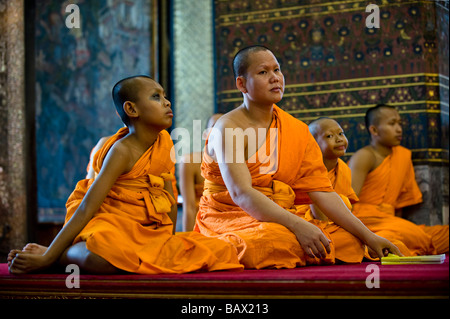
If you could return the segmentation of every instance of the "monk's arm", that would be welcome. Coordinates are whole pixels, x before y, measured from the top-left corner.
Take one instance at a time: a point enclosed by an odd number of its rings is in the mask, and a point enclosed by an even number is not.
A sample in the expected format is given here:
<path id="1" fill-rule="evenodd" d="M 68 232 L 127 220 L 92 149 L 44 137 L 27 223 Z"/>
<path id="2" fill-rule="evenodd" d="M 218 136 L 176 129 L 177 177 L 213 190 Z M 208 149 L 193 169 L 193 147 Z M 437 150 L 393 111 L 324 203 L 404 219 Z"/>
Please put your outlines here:
<path id="1" fill-rule="evenodd" d="M 216 122 L 215 129 L 213 129 L 210 135 L 207 147 L 207 151 L 218 163 L 221 175 L 226 187 L 229 192 L 233 202 L 253 217 L 259 221 L 274 222 L 281 224 L 290 229 L 301 223 L 300 218 L 290 213 L 283 209 L 257 190 L 253 189 L 252 184 L 252 177 L 245 162 L 242 162 L 245 146 L 238 147 L 235 143 L 231 142 L 225 138 L 227 129 L 234 129 L 238 128 L 233 121 L 228 119 L 224 116 Z"/>
<path id="2" fill-rule="evenodd" d="M 193 230 L 195 223 L 195 218 L 197 214 L 197 210 L 195 193 L 195 176 L 194 178 L 195 170 L 195 165 L 200 165 L 197 163 L 191 163 L 191 159 L 189 155 L 189 157 L 183 158 L 180 164 L 180 192 L 183 198 L 183 224 L 184 231 L 189 231 Z"/>
<path id="3" fill-rule="evenodd" d="M 329 218 L 362 241 L 375 251 L 379 257 L 386 255 L 386 249 L 391 252 L 398 255 L 402 255 L 396 246 L 391 243 L 387 240 L 373 233 L 356 217 L 352 214 L 337 193 L 333 192 L 310 192 L 308 194 L 313 201 L 328 218 Z"/>
<path id="4" fill-rule="evenodd" d="M 128 165 L 129 157 L 129 152 L 124 150 L 120 147 L 113 146 L 105 158 L 101 171 L 87 192 L 80 205 L 72 217 L 54 239 L 51 244 L 43 255 L 37 255 L 25 252 L 17 254 L 9 270 L 13 273 L 24 273 L 46 268 L 56 262 L 64 252 L 66 248 L 70 246 L 75 238 L 91 219 L 94 214 L 100 207 L 118 176 L 123 173 Z"/>
<path id="5" fill-rule="evenodd" d="M 329 254 L 331 250 L 328 239 L 318 227 L 295 215 L 282 208 L 267 197 L 252 187 L 252 177 L 245 162 L 242 162 L 242 156 L 245 152 L 246 146 L 242 144 L 239 149 L 235 143 L 226 140 L 225 135 L 226 129 L 232 129 L 237 128 L 231 120 L 227 121 L 224 116 L 217 121 L 208 141 L 207 151 L 218 163 L 221 175 L 233 201 L 237 205 L 254 218 L 260 221 L 277 223 L 284 226 L 295 234 L 297 239 L 304 250 L 308 255 L 312 257 L 316 256 L 320 258 L 326 256 L 325 249 Z"/>
<path id="6" fill-rule="evenodd" d="M 175 234 L 176 230 L 177 218 L 177 204 L 176 202 L 171 206 L 171 210 L 169 213 L 169 218 L 172 220 L 173 224 L 173 229 L 172 233 Z M 169 193 L 173 198 L 174 196 L 172 182 L 171 180 L 168 180 L 164 182 L 164 187 Z"/>
<path id="7" fill-rule="evenodd" d="M 329 241 L 318 227 L 287 211 L 275 203 L 267 197 L 252 187 L 252 180 L 246 164 L 242 163 L 221 163 L 219 166 L 226 186 L 234 203 L 254 218 L 260 221 L 277 223 L 284 226 L 295 234 L 301 246 L 310 257 L 325 257 L 325 250 L 329 253 L 331 252 Z"/>

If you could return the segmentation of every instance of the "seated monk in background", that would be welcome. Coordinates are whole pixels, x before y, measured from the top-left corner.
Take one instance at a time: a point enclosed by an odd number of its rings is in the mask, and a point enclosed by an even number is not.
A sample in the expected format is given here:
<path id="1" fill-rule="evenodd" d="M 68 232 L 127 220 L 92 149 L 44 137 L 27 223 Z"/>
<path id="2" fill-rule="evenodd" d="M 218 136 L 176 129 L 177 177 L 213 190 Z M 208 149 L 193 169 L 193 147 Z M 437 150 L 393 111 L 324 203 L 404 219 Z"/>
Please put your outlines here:
<path id="1" fill-rule="evenodd" d="M 349 210 L 352 210 L 352 205 L 360 200 L 357 196 L 351 185 L 352 180 L 351 171 L 347 164 L 339 158 L 344 155 L 348 146 L 347 137 L 338 122 L 330 118 L 323 117 L 312 121 L 309 125 L 309 129 L 321 149 L 324 164 L 328 172 L 328 176 L 335 191 L 341 198 Z M 312 206 L 305 205 L 305 218 L 308 220 L 314 218 L 327 221 L 332 225 L 337 226 L 334 222 L 328 219 L 314 203 Z M 404 254 L 409 254 L 409 251 L 403 243 L 399 241 L 391 240 L 400 250 Z M 374 259 L 377 255 L 370 250 L 365 254 L 368 259 Z M 336 244 L 341 243 L 345 243 L 345 239 L 336 240 Z M 336 258 L 340 259 L 337 254 Z"/>
<path id="2" fill-rule="evenodd" d="M 199 200 L 203 193 L 204 179 L 201 175 L 201 161 L 196 161 L 196 159 L 201 158 L 202 154 L 199 152 L 195 153 L 185 154 L 182 158 L 179 164 L 179 174 L 180 190 L 183 200 L 183 231 L 192 231 L 195 224 L 195 220 L 198 210 Z M 206 127 L 207 131 L 203 133 L 207 136 L 208 129 L 212 128 L 216 121 L 224 114 L 218 113 L 212 115 L 208 120 Z"/>
<path id="3" fill-rule="evenodd" d="M 424 255 L 445 253 L 449 251 L 449 230 L 448 225 L 426 226 L 420 226 L 395 215 L 401 212 L 401 208 L 422 202 L 422 195 L 416 181 L 411 156 L 411 151 L 401 146 L 402 133 L 401 118 L 395 107 L 381 104 L 369 109 L 365 116 L 366 125 L 371 137 L 371 144 L 359 150 L 350 158 L 349 163 L 352 173 L 352 186 L 361 201 L 353 205 L 353 213 L 371 230 L 377 234 L 393 241 L 402 241 L 410 251 L 409 255 Z"/>
<path id="4" fill-rule="evenodd" d="M 222 116 L 216 123 L 206 143 L 201 173 L 205 179 L 204 193 L 200 201 L 195 230 L 205 235 L 218 238 L 231 243 L 236 247 L 240 262 L 247 268 L 290 268 L 312 264 L 330 264 L 335 262 L 335 249 L 348 249 L 351 261 L 361 261 L 364 255 L 363 244 L 356 247 L 341 247 L 335 244 L 332 233 L 327 231 L 327 223 L 317 220 L 306 221 L 302 214 L 297 214 L 297 205 L 315 203 L 325 215 L 339 225 L 334 231 L 346 233 L 342 236 L 356 237 L 369 246 L 381 257 L 389 252 L 400 254 L 396 246 L 385 239 L 370 232 L 358 219 L 354 217 L 331 186 L 319 147 L 310 133 L 307 125 L 283 111 L 274 104 L 281 100 L 284 90 L 284 78 L 277 60 L 270 50 L 262 46 L 252 46 L 239 51 L 233 61 L 237 87 L 244 95 L 244 104 Z M 346 252 L 338 254 L 345 260 Z M 352 238 L 348 243 L 357 240 Z"/>
<path id="5" fill-rule="evenodd" d="M 163 88 L 151 78 L 144 76 L 136 76 L 121 80 L 113 87 L 113 98 L 118 113 L 127 127 L 122 128 L 106 142 L 95 155 L 92 165 L 96 173 L 96 178 L 80 180 L 66 203 L 67 212 L 65 225 L 48 248 L 37 245 L 30 245 L 23 250 L 12 250 L 8 256 L 10 273 L 18 274 L 39 271 L 59 262 L 61 265 L 76 264 L 85 272 L 102 274 L 123 271 L 142 274 L 181 273 L 203 270 L 207 271 L 231 269 L 242 269 L 233 246 L 220 240 L 206 237 L 196 233 L 174 235 L 174 226 L 176 222 L 176 203 L 173 197 L 172 182 L 173 176 L 170 172 L 174 165 L 171 159 L 173 143 L 166 129 L 171 126 L 173 116 L 170 103 L 166 98 Z"/>

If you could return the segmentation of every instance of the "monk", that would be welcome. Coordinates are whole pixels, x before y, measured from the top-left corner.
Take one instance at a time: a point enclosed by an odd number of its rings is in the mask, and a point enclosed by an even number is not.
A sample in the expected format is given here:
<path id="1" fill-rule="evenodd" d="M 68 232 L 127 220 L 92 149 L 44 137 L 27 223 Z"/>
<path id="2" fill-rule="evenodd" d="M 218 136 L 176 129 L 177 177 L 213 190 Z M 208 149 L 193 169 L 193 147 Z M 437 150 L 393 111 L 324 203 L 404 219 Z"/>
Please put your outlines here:
<path id="1" fill-rule="evenodd" d="M 400 217 L 402 208 L 422 202 L 422 195 L 416 181 L 411 156 L 411 151 L 401 146 L 402 132 L 401 117 L 395 108 L 386 104 L 381 104 L 367 110 L 365 118 L 367 128 L 371 138 L 370 144 L 357 151 L 349 160 L 349 166 L 352 171 L 352 185 L 360 201 L 353 206 L 353 213 L 370 229 L 377 234 L 393 241 L 402 241 L 410 251 L 404 255 L 418 255 L 441 254 L 449 251 L 449 232 L 448 225 L 426 226 L 420 226 Z"/>
<path id="2" fill-rule="evenodd" d="M 313 121 L 308 125 L 311 133 L 321 149 L 324 164 L 328 172 L 328 176 L 335 191 L 341 198 L 349 210 L 352 210 L 352 205 L 359 201 L 358 197 L 353 189 L 351 184 L 352 180 L 351 171 L 348 166 L 340 157 L 344 156 L 348 146 L 348 140 L 342 128 L 337 121 L 326 117 L 322 117 Z M 307 220 L 314 218 L 327 221 L 332 225 L 336 224 L 327 218 L 316 205 L 309 206 L 305 206 L 305 216 Z M 399 249 L 404 255 L 410 252 L 403 243 L 395 240 L 391 240 Z M 372 260 L 378 259 L 372 250 L 366 249 L 365 257 Z M 336 243 L 344 243 L 345 239 L 336 239 Z"/>
<path id="3" fill-rule="evenodd" d="M 204 179 L 201 175 L 201 161 L 196 161 L 197 158 L 201 158 L 201 152 L 196 153 L 185 154 L 182 158 L 179 164 L 179 172 L 180 190 L 183 200 L 183 231 L 192 231 L 195 224 L 195 219 L 197 214 L 199 201 L 203 193 Z M 204 133 L 206 133 L 204 139 L 206 139 L 208 133 L 215 123 L 223 114 L 219 113 L 214 114 L 208 119 L 206 129 Z"/>
<path id="4" fill-rule="evenodd" d="M 345 162 L 339 158 L 344 156 L 348 146 L 348 140 L 341 126 L 335 120 L 326 117 L 322 117 L 311 122 L 308 126 L 310 132 L 316 141 L 321 151 L 324 164 L 326 168 L 333 188 L 350 210 L 352 209 L 352 204 L 359 200 L 351 186 L 351 171 Z M 329 221 L 329 220 L 320 210 L 316 205 L 311 205 L 311 209 L 306 214 L 312 218 Z"/>
<path id="5" fill-rule="evenodd" d="M 290 268 L 312 264 L 329 264 L 335 262 L 335 245 L 323 222 L 314 220 L 307 222 L 302 214 L 297 214 L 296 205 L 315 203 L 326 216 L 348 231 L 370 247 L 381 257 L 389 252 L 400 253 L 395 246 L 385 239 L 372 233 L 352 214 L 333 190 L 322 161 L 320 150 L 306 125 L 274 105 L 281 100 L 284 90 L 284 78 L 277 60 L 268 48 L 261 46 L 252 46 L 239 51 L 233 61 L 237 88 L 243 93 L 244 103 L 223 116 L 217 121 L 206 142 L 202 167 L 202 174 L 205 179 L 204 191 L 200 202 L 194 230 L 211 237 L 216 237 L 233 244 L 237 249 L 240 262 L 247 268 Z M 364 253 L 361 245 L 358 253 L 360 260 Z"/>
<path id="6" fill-rule="evenodd" d="M 234 247 L 220 240 L 206 237 L 196 233 L 173 235 L 176 218 L 176 204 L 173 198 L 172 182 L 173 176 L 170 172 L 173 166 L 170 154 L 173 149 L 173 143 L 169 134 L 165 129 L 171 126 L 173 115 L 170 103 L 165 96 L 164 89 L 156 82 L 147 76 L 134 76 L 120 81 L 113 87 L 113 97 L 117 111 L 127 127 L 122 128 L 106 142 L 94 156 L 93 167 L 96 173 L 95 179 L 84 179 L 79 182 L 66 203 L 67 212 L 65 225 L 48 248 L 36 245 L 22 250 L 12 250 L 8 257 L 10 272 L 16 274 L 40 271 L 58 262 L 63 265 L 76 264 L 84 271 L 90 273 L 115 273 L 121 271 L 144 274 L 181 273 L 203 270 L 241 269 Z"/>

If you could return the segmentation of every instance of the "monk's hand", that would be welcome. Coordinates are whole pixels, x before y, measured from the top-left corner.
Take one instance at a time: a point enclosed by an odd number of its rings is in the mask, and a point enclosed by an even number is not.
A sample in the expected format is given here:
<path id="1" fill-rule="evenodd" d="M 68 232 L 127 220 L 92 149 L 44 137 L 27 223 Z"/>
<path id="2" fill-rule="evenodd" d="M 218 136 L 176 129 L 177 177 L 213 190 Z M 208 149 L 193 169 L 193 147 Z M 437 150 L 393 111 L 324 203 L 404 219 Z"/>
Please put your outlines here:
<path id="1" fill-rule="evenodd" d="M 302 219 L 301 218 L 292 230 L 296 236 L 300 244 L 308 256 L 312 258 L 316 257 L 319 258 L 325 258 L 327 254 L 331 253 L 330 241 L 318 227 Z"/>
<path id="2" fill-rule="evenodd" d="M 388 240 L 384 238 L 377 235 L 373 234 L 372 239 L 368 240 L 367 245 L 377 254 L 379 258 L 386 257 L 390 253 L 400 256 L 404 256 L 403 255 L 400 251 L 397 246 L 393 244 Z"/>
<path id="3" fill-rule="evenodd" d="M 15 250 L 10 252 L 9 259 L 10 255 L 12 258 L 10 264 L 8 261 L 9 267 L 9 272 L 13 274 L 22 274 L 34 272 L 44 269 L 50 266 L 50 263 L 45 256 L 24 251 Z"/>

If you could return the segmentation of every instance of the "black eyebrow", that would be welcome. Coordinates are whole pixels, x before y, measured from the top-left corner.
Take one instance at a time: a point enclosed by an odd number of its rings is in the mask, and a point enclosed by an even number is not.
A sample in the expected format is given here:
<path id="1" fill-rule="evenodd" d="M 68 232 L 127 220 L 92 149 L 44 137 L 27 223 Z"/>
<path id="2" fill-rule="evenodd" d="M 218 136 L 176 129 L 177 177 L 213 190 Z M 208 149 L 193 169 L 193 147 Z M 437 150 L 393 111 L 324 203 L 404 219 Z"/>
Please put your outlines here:
<path id="1" fill-rule="evenodd" d="M 159 93 L 163 93 L 164 96 L 165 94 L 165 90 L 162 88 L 154 88 L 153 90 L 153 94 L 155 92 Z"/>

